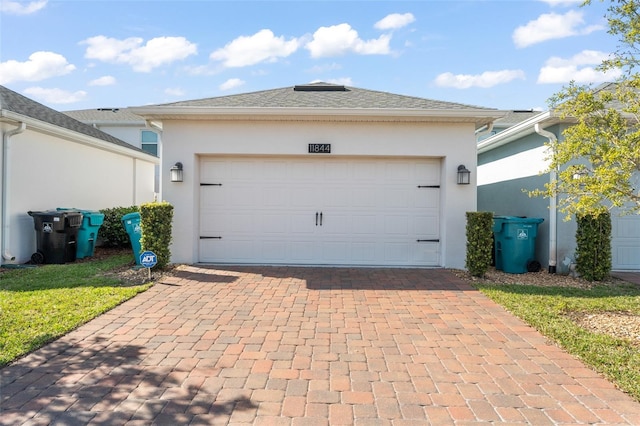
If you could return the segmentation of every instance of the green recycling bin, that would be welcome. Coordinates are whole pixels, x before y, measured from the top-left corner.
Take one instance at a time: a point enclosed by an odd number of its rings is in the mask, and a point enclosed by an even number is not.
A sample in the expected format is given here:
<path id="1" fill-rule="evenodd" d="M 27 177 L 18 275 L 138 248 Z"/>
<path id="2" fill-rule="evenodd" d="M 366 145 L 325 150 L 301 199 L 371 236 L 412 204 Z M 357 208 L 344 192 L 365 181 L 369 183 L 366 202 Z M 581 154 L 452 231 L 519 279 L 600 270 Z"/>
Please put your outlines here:
<path id="1" fill-rule="evenodd" d="M 76 258 L 81 259 L 93 256 L 95 252 L 95 246 L 99 230 L 104 221 L 104 214 L 97 211 L 69 208 L 57 208 L 58 211 L 75 211 L 79 212 L 83 215 L 83 219 L 81 225 L 78 230 L 76 249 Z"/>
<path id="2" fill-rule="evenodd" d="M 82 222 L 82 214 L 76 211 L 62 211 L 50 210 L 48 211 L 29 211 L 28 213 L 34 220 L 34 226 L 36 234 L 37 251 L 31 255 L 31 261 L 36 264 L 62 264 L 76 261 L 76 252 L 77 236 L 78 230 Z"/>
<path id="3" fill-rule="evenodd" d="M 495 245 L 494 253 L 495 255 L 495 265 L 496 269 L 509 273 L 518 274 L 529 272 L 539 272 L 541 265 L 535 258 L 535 242 L 537 235 L 538 225 L 545 220 L 541 218 L 534 218 L 507 216 L 494 216 L 493 229 Z"/>
<path id="4" fill-rule="evenodd" d="M 141 241 L 142 234 L 141 229 L 141 218 L 139 212 L 134 212 L 125 215 L 120 219 L 126 231 L 129 236 L 132 247 L 136 265 L 140 265 Z"/>

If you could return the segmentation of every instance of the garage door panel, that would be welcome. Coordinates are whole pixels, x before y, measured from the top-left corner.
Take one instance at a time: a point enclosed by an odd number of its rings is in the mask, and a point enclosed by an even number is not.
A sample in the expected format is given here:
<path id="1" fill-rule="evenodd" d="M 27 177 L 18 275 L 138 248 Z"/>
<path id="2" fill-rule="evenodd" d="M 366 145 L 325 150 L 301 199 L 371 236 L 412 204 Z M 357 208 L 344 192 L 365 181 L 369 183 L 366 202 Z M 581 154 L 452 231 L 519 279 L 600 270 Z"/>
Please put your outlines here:
<path id="1" fill-rule="evenodd" d="M 360 187 L 353 188 L 351 192 L 351 203 L 352 207 L 359 208 L 374 208 L 377 204 L 378 199 L 380 198 L 379 192 L 376 188 Z"/>
<path id="2" fill-rule="evenodd" d="M 263 258 L 267 262 L 280 263 L 284 263 L 288 258 L 289 252 L 288 247 L 288 243 L 281 240 L 268 240 L 259 243 L 260 250 L 261 252 L 259 257 Z"/>
<path id="3" fill-rule="evenodd" d="M 281 209 L 285 206 L 288 206 L 290 201 L 290 191 L 280 186 L 275 187 L 269 186 L 264 187 L 260 188 L 259 194 L 256 194 L 262 206 L 269 207 L 277 209 Z"/>
<path id="4" fill-rule="evenodd" d="M 629 215 L 627 216 L 616 216 L 612 217 L 612 268 L 615 270 L 640 270 L 640 215 Z"/>
<path id="5" fill-rule="evenodd" d="M 370 264 L 376 261 L 379 257 L 377 254 L 378 248 L 376 243 L 372 241 L 367 242 L 356 242 L 352 244 L 352 251 L 353 249 L 352 258 L 355 264 Z"/>
<path id="6" fill-rule="evenodd" d="M 353 235 L 371 235 L 373 230 L 375 230 L 377 226 L 378 220 L 377 216 L 369 214 L 360 214 L 358 215 L 354 215 L 354 219 L 352 223 L 351 231 Z"/>
<path id="7" fill-rule="evenodd" d="M 385 256 L 385 261 L 392 264 L 409 264 L 409 242 L 397 242 L 395 243 L 386 243 L 384 248 Z"/>
<path id="8" fill-rule="evenodd" d="M 424 259 L 428 262 L 432 264 L 439 261 L 440 256 L 439 249 L 439 243 L 435 242 L 416 242 L 413 252 L 418 259 L 412 259 L 412 261 L 416 261 L 419 259 Z"/>
<path id="9" fill-rule="evenodd" d="M 384 216 L 384 234 L 392 236 L 398 236 L 409 237 L 409 220 L 408 216 L 404 215 L 394 215 L 390 216 Z"/>
<path id="10" fill-rule="evenodd" d="M 260 217 L 260 229 L 255 231 L 263 233 L 267 235 L 278 234 L 283 235 L 289 232 L 289 224 L 290 222 L 289 217 L 283 214 L 261 214 Z"/>
<path id="11" fill-rule="evenodd" d="M 235 263 L 252 263 L 439 266 L 439 244 L 435 243 L 426 248 L 415 241 L 421 238 L 437 239 L 439 234 L 439 189 L 423 191 L 416 188 L 424 183 L 438 185 L 439 160 L 341 159 L 326 157 L 312 159 L 247 157 L 242 159 L 204 159 L 201 164 L 201 179 L 223 186 L 205 186 L 201 191 L 200 235 L 221 236 L 216 240 L 200 240 L 200 259 L 204 262 Z M 322 225 L 315 218 L 322 212 Z"/>
<path id="12" fill-rule="evenodd" d="M 351 260 L 349 243 L 342 241 L 322 241 L 320 245 L 322 249 L 322 259 L 321 263 L 342 264 Z"/>
<path id="13" fill-rule="evenodd" d="M 424 215 L 426 216 L 414 217 L 411 218 L 411 233 L 418 236 L 422 239 L 431 238 L 436 238 L 439 234 L 439 219 L 429 215 Z"/>

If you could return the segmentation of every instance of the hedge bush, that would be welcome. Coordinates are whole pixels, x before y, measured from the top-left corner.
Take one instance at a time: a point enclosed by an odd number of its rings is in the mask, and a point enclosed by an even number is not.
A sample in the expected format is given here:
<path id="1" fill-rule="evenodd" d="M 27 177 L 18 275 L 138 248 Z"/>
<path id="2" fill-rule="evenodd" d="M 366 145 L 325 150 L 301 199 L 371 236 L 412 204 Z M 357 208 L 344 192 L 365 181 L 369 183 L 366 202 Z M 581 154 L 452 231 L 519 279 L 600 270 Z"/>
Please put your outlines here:
<path id="1" fill-rule="evenodd" d="M 121 222 L 121 218 L 127 214 L 140 211 L 137 206 L 130 206 L 128 207 L 117 207 L 104 209 L 100 210 L 100 213 L 104 214 L 104 223 L 99 227 L 98 237 L 102 246 L 107 247 L 111 247 L 122 248 L 131 247 L 131 244 L 129 236 Z"/>
<path id="2" fill-rule="evenodd" d="M 611 217 L 609 211 L 603 211 L 590 214 L 582 214 L 576 216 L 577 223 L 576 240 L 577 245 L 576 254 L 576 269 L 580 276 L 590 281 L 601 281 L 609 276 L 612 266 L 611 241 Z"/>
<path id="3" fill-rule="evenodd" d="M 467 221 L 466 228 L 466 267 L 473 276 L 483 277 L 491 265 L 492 257 L 492 248 L 493 244 L 492 240 L 493 216 L 493 212 L 466 212 Z"/>
<path id="4" fill-rule="evenodd" d="M 141 227 L 142 231 L 141 246 L 141 251 L 151 251 L 155 253 L 157 257 L 157 263 L 154 269 L 163 269 L 169 264 L 171 256 L 170 247 L 172 235 L 173 206 L 166 202 L 153 202 L 140 205 Z"/>

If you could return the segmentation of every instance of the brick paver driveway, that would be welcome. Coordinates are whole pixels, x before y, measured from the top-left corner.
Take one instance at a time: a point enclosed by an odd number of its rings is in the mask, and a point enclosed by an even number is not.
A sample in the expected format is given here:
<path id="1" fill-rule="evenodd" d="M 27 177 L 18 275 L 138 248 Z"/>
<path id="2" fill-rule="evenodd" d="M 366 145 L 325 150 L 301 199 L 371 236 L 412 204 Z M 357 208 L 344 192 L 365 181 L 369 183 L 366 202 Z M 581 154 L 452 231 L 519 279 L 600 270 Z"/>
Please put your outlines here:
<path id="1" fill-rule="evenodd" d="M 190 266 L 92 322 L 2 370 L 0 424 L 160 424 L 361 425 L 530 424 L 640 424 L 640 405 L 536 332 L 445 270 L 408 269 L 288 268 L 257 267 L 249 268 Z"/>

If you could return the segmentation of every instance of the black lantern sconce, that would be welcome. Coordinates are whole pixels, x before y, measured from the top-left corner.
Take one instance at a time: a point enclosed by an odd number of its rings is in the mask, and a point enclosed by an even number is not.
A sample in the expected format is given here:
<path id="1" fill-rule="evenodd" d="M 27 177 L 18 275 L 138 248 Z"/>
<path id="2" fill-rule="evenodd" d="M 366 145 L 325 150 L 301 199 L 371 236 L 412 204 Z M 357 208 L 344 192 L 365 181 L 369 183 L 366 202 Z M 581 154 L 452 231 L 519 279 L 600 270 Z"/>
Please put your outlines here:
<path id="1" fill-rule="evenodd" d="M 470 184 L 470 174 L 471 172 L 463 165 L 459 165 L 457 169 L 457 184 L 462 185 L 466 185 Z"/>
<path id="2" fill-rule="evenodd" d="M 183 166 L 181 162 L 176 162 L 170 169 L 170 178 L 171 182 L 183 182 Z"/>

